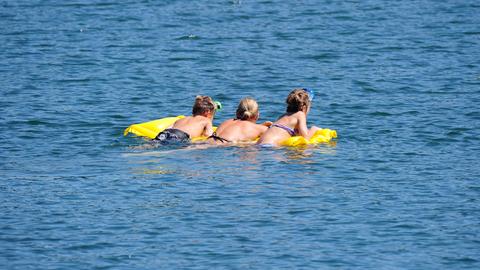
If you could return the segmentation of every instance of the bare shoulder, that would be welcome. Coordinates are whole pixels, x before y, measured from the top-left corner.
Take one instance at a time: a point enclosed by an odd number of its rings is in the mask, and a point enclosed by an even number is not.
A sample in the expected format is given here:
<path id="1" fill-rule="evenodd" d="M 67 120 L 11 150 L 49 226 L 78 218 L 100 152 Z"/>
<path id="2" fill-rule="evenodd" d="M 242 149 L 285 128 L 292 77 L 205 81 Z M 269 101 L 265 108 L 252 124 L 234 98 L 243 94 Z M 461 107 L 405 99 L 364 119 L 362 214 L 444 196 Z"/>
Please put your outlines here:
<path id="1" fill-rule="evenodd" d="M 303 111 L 299 111 L 297 112 L 292 115 L 295 119 L 300 121 L 305 120 L 306 120 L 306 115 Z"/>
<path id="2" fill-rule="evenodd" d="M 230 125 L 236 122 L 235 121 L 234 119 L 229 119 L 225 121 L 221 124 L 224 125 Z"/>
<path id="3" fill-rule="evenodd" d="M 217 128 L 220 130 L 227 128 L 228 128 L 234 124 L 234 120 L 232 119 L 228 119 L 230 120 L 227 120 L 221 123 L 219 127 Z"/>
<path id="4" fill-rule="evenodd" d="M 303 111 L 299 111 L 295 113 L 292 115 L 298 118 L 305 118 L 306 116 L 306 115 Z"/>
<path id="5" fill-rule="evenodd" d="M 197 119 L 195 120 L 201 123 L 205 123 L 210 122 L 210 119 L 204 116 L 198 115 L 193 118 Z"/>
<path id="6" fill-rule="evenodd" d="M 268 127 L 264 125 L 247 121 L 242 121 L 242 127 L 246 129 L 252 129 L 264 132 L 265 131 L 269 128 Z"/>
<path id="7" fill-rule="evenodd" d="M 267 130 L 268 130 L 271 125 L 271 122 L 268 126 L 264 124 L 256 124 L 258 123 L 254 124 L 255 128 L 258 130 L 259 130 L 263 132 Z"/>
<path id="8" fill-rule="evenodd" d="M 175 123 L 175 125 L 180 125 L 187 122 L 193 117 L 190 116 L 188 116 L 177 120 Z"/>

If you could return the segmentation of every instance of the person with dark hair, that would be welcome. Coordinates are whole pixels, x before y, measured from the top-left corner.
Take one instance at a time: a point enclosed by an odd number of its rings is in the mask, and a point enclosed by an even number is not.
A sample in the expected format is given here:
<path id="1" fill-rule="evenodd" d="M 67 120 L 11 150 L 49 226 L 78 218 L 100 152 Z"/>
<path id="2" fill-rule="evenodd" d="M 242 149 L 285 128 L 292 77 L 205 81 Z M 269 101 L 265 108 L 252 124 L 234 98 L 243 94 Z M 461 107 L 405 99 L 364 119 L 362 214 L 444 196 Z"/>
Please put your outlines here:
<path id="1" fill-rule="evenodd" d="M 212 121 L 218 105 L 208 96 L 197 96 L 192 109 L 192 116 L 185 117 L 178 120 L 173 124 L 171 128 L 166 129 L 158 134 L 154 140 L 163 143 L 177 142 L 182 143 L 190 142 L 191 138 L 203 136 L 211 136 L 213 133 Z"/>

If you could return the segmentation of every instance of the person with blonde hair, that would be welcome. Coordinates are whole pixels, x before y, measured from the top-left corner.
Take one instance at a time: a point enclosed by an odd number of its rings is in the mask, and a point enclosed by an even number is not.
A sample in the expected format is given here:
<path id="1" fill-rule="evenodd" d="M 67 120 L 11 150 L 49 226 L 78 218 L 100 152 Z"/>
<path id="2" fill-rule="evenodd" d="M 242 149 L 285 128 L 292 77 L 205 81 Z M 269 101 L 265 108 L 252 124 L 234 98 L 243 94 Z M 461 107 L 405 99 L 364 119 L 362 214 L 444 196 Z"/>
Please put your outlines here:
<path id="1" fill-rule="evenodd" d="M 259 111 L 257 102 L 253 99 L 248 97 L 241 100 L 236 111 L 236 118 L 227 120 L 220 125 L 214 134 L 209 137 L 209 142 L 218 144 L 223 143 L 251 142 L 261 136 L 268 128 L 271 122 L 266 122 L 262 124 L 257 124 L 256 122 L 259 117 Z"/>
<path id="2" fill-rule="evenodd" d="M 154 140 L 162 143 L 177 142 L 184 143 L 189 142 L 191 138 L 203 136 L 209 136 L 213 134 L 213 129 L 212 122 L 217 105 L 209 96 L 197 96 L 192 109 L 192 116 L 185 117 L 178 120 L 169 128 L 159 133 Z"/>
<path id="3" fill-rule="evenodd" d="M 302 136 L 308 140 L 312 137 L 319 128 L 314 126 L 308 129 L 307 124 L 307 116 L 310 110 L 312 99 L 313 101 L 314 92 L 305 88 L 298 88 L 291 91 L 286 100 L 287 106 L 286 113 L 281 116 L 277 121 L 273 123 L 270 127 L 258 140 L 257 144 L 264 145 L 269 145 L 276 146 L 290 137 L 298 135 Z"/>

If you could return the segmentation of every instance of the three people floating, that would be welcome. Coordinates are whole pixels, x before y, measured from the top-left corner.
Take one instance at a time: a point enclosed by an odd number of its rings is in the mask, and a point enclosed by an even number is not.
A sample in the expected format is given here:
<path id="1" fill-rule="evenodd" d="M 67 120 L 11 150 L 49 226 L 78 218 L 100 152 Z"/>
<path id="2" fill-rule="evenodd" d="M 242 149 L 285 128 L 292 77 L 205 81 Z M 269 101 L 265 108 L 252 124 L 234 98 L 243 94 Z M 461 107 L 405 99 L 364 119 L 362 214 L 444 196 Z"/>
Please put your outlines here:
<path id="1" fill-rule="evenodd" d="M 192 109 L 192 116 L 162 119 L 141 124 L 133 125 L 125 130 L 125 135 L 130 132 L 142 136 L 152 137 L 152 132 L 146 134 L 143 129 L 151 129 L 156 128 L 160 131 L 152 140 L 162 143 L 186 143 L 200 137 L 213 144 L 255 142 L 264 146 L 276 146 L 283 145 L 292 146 L 323 142 L 327 142 L 336 137 L 336 131 L 328 129 L 321 129 L 315 126 L 307 128 L 307 118 L 314 95 L 313 91 L 303 88 L 299 88 L 291 91 L 286 100 L 287 107 L 286 112 L 273 123 L 268 121 L 257 125 L 259 117 L 259 110 L 257 102 L 251 98 L 245 98 L 241 100 L 237 108 L 235 118 L 224 121 L 215 131 L 212 122 L 216 111 L 221 105 L 207 96 L 197 96 Z"/>

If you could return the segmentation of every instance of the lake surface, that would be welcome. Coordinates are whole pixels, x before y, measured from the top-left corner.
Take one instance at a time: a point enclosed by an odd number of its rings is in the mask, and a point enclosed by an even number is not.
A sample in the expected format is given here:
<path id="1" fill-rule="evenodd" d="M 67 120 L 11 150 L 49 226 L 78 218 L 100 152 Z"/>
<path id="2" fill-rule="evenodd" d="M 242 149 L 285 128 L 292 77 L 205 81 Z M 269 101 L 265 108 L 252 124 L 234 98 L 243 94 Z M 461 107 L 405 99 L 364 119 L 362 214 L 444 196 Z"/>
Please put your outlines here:
<path id="1" fill-rule="evenodd" d="M 0 134 L 0 268 L 5 269 L 343 269 L 480 269 L 480 4 L 476 1 L 215 1 L 22 1 L 0 1 L 0 115 L 2 130 Z M 223 103 L 224 109 L 215 116 L 215 126 L 232 117 L 240 98 L 250 95 L 259 101 L 262 121 L 275 119 L 285 111 L 284 99 L 297 86 L 316 90 L 316 98 L 308 118 L 309 124 L 335 129 L 339 135 L 335 143 L 300 149 L 262 149 L 254 147 L 148 147 L 146 140 L 121 135 L 126 126 L 168 116 L 189 114 L 196 94 L 209 95 Z"/>

